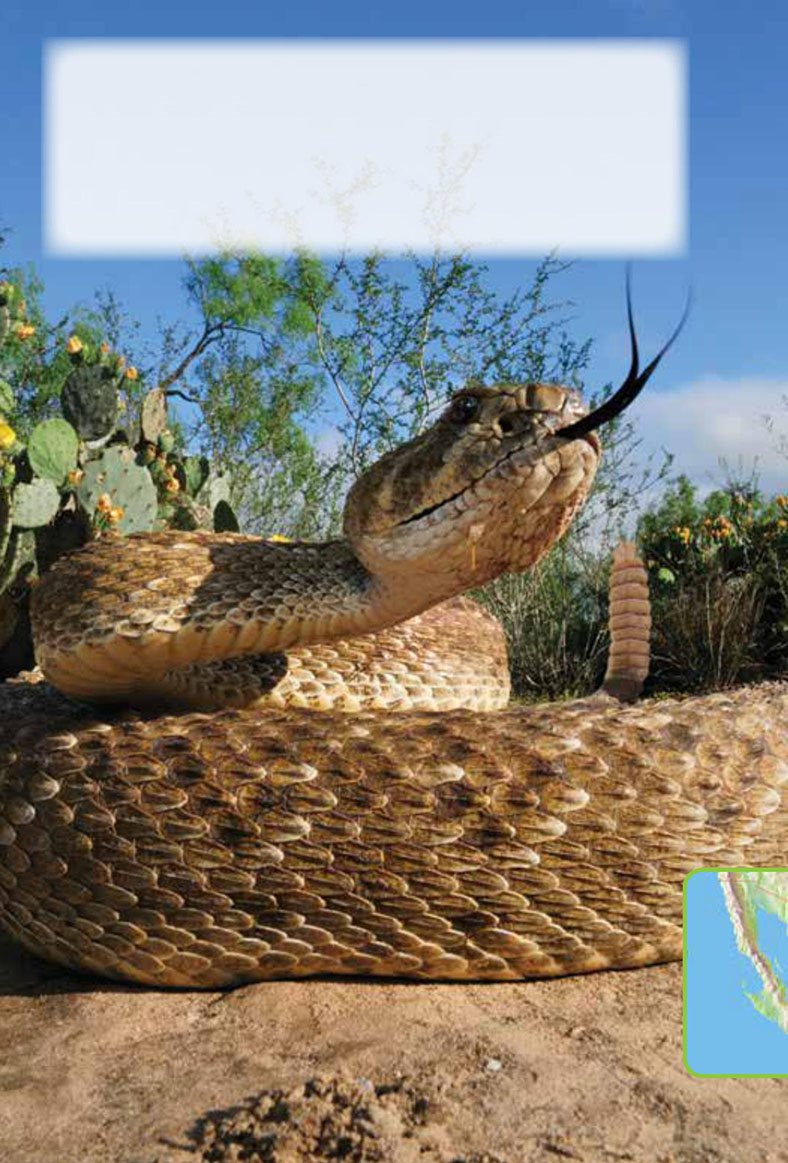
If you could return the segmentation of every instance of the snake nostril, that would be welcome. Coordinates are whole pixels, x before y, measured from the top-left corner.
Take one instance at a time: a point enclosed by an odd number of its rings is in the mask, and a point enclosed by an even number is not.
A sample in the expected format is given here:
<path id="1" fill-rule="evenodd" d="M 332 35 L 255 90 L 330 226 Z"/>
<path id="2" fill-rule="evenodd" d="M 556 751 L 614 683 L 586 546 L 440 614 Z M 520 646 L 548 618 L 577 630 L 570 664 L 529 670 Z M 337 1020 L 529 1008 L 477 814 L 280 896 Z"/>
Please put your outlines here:
<path id="1" fill-rule="evenodd" d="M 499 418 L 498 424 L 501 431 L 504 435 L 510 435 L 514 430 L 515 425 L 512 417 L 508 415 L 504 415 Z"/>

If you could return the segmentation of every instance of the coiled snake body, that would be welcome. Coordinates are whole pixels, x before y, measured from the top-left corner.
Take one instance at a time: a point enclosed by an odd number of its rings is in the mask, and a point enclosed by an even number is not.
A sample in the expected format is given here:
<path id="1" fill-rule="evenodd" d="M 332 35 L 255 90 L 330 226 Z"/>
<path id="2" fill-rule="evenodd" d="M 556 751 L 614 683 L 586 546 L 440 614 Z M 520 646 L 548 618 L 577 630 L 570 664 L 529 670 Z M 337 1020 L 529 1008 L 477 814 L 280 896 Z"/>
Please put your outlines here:
<path id="1" fill-rule="evenodd" d="M 56 687 L 10 684 L 0 698 L 0 925 L 31 950 L 66 966 L 153 985 L 216 986 L 275 977 L 333 973 L 464 979 L 502 979 L 641 965 L 680 956 L 681 879 L 698 865 L 782 864 L 788 854 L 788 693 L 781 685 L 623 707 L 609 700 L 492 710 L 507 693 L 500 634 L 487 617 L 453 596 L 508 569 L 526 569 L 560 536 L 586 495 L 598 461 L 597 414 L 583 419 L 571 392 L 544 385 L 465 390 L 427 434 L 384 458 L 350 491 L 343 540 L 318 547 L 198 534 L 100 540 L 52 568 L 34 592 L 33 614 L 39 662 Z M 99 713 L 68 698 L 130 703 L 142 710 Z M 635 359 L 620 402 L 642 386 Z M 161 701 L 204 708 L 161 715 Z M 623 610 L 623 640 L 638 617 Z"/>

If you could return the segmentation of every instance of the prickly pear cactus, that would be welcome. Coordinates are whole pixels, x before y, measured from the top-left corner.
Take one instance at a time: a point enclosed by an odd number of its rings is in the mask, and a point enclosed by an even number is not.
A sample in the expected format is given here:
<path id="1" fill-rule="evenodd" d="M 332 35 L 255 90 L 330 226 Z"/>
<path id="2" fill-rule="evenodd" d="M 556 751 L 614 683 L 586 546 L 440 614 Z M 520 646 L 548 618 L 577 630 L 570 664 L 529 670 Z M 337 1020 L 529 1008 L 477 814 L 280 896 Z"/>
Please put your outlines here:
<path id="1" fill-rule="evenodd" d="M 143 400 L 141 412 L 141 433 L 143 440 L 151 444 L 156 444 L 167 430 L 168 425 L 166 395 L 163 389 L 157 388 L 149 392 Z"/>
<path id="2" fill-rule="evenodd" d="M 27 453 L 30 466 L 38 476 L 54 482 L 58 486 L 63 485 L 69 474 L 77 468 L 79 444 L 78 436 L 72 425 L 62 418 L 54 417 L 38 424 L 33 430 L 27 443 Z"/>
<path id="3" fill-rule="evenodd" d="M 14 526 L 23 529 L 34 529 L 48 524 L 56 515 L 60 505 L 61 495 L 53 481 L 45 478 L 36 478 L 29 483 L 19 483 L 13 491 L 12 517 Z"/>
<path id="4" fill-rule="evenodd" d="M 81 439 L 87 442 L 104 441 L 110 437 L 115 428 L 120 411 L 119 378 L 116 370 L 100 363 L 92 364 L 74 364 L 64 384 L 61 395 L 61 403 L 64 416 L 74 428 Z"/>
<path id="5" fill-rule="evenodd" d="M 61 392 L 62 416 L 50 416 L 21 435 L 13 385 L 0 377 L 0 680 L 34 663 L 28 611 L 29 589 L 36 575 L 45 572 L 62 555 L 111 530 L 124 534 L 157 529 L 238 528 L 229 503 L 229 477 L 215 472 L 205 457 L 185 457 L 177 433 L 169 428 L 166 391 L 156 387 L 145 396 L 137 419 L 129 408 L 123 415 L 121 388 L 140 379 L 140 373 L 106 344 L 97 345 L 84 334 L 73 334 L 64 345 L 69 361 Z M 37 331 L 28 320 L 20 288 L 0 282 L 0 342 L 27 343 Z"/>
<path id="6" fill-rule="evenodd" d="M 150 473 L 136 462 L 133 450 L 112 445 L 86 464 L 76 490 L 78 501 L 100 528 L 103 515 L 108 524 L 123 534 L 151 530 L 154 526 L 157 514 L 157 490 Z"/>

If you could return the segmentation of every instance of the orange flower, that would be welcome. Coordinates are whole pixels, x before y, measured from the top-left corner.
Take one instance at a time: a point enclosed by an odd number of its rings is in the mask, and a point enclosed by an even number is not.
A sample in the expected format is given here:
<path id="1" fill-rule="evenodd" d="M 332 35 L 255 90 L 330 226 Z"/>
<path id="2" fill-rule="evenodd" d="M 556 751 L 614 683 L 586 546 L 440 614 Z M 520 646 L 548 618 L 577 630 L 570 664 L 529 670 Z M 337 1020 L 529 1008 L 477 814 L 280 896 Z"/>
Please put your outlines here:
<path id="1" fill-rule="evenodd" d="M 133 366 L 129 366 L 125 372 L 125 376 L 127 380 L 133 381 L 137 381 L 139 377 L 138 370 Z"/>
<path id="2" fill-rule="evenodd" d="M 169 478 L 166 482 L 165 487 L 166 491 L 171 493 L 175 493 L 179 491 L 180 487 L 178 480 L 174 476 Z"/>
<path id="3" fill-rule="evenodd" d="M 83 470 L 79 469 L 75 469 L 68 472 L 67 479 L 68 483 L 75 486 L 81 482 L 85 475 Z"/>
<path id="4" fill-rule="evenodd" d="M 15 327 L 15 333 L 20 340 L 26 340 L 35 335 L 36 329 L 34 325 L 25 323 L 17 323 Z"/>
<path id="5" fill-rule="evenodd" d="M 70 336 L 66 344 L 66 350 L 71 356 L 79 353 L 84 350 L 84 345 L 82 341 L 76 334 Z"/>

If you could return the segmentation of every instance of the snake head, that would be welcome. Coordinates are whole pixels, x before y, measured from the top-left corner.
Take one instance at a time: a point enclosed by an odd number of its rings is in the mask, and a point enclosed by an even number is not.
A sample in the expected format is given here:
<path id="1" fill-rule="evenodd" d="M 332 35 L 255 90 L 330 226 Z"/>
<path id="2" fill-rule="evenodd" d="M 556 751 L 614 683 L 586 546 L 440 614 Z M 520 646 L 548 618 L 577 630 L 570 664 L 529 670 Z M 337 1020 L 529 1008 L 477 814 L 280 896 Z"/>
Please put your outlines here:
<path id="1" fill-rule="evenodd" d="M 417 568 L 422 585 L 426 574 L 461 576 L 463 585 L 478 584 L 502 572 L 523 569 L 533 564 L 559 537 L 586 496 L 599 462 L 601 445 L 593 431 L 571 440 L 560 434 L 586 414 L 576 391 L 552 384 L 501 384 L 491 387 L 468 387 L 455 395 L 432 429 L 380 459 L 351 489 L 345 508 L 345 533 L 362 562 L 374 573 L 407 572 Z"/>
<path id="2" fill-rule="evenodd" d="M 690 304 L 664 347 L 641 371 L 627 277 L 627 311 L 631 348 L 631 367 L 620 388 L 589 414 L 576 391 L 562 386 L 538 383 L 466 388 L 455 395 L 433 428 L 380 459 L 350 490 L 345 510 L 344 531 L 361 561 L 373 574 L 397 576 L 401 585 L 417 570 L 419 585 L 426 588 L 430 574 L 435 578 L 435 593 L 455 592 L 485 582 L 502 573 L 522 570 L 534 564 L 564 532 L 589 491 L 600 460 L 601 444 L 595 430 L 621 414 L 640 392 L 684 326 Z"/>

